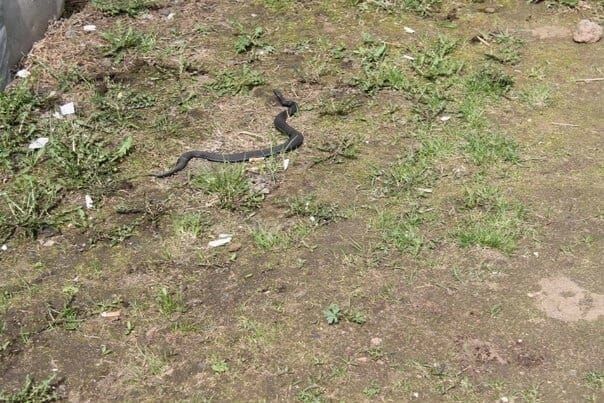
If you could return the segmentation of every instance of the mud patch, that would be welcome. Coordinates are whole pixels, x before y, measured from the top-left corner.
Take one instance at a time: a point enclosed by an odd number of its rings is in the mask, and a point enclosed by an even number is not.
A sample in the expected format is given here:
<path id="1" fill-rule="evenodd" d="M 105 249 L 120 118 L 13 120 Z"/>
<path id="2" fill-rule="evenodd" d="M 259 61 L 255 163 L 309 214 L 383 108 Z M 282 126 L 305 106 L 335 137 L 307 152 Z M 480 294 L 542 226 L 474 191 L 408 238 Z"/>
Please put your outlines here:
<path id="1" fill-rule="evenodd" d="M 548 317 L 566 322 L 575 322 L 581 320 L 594 321 L 604 314 L 604 295 L 600 294 L 592 293 L 582 288 L 567 277 L 559 276 L 560 277 L 544 278 L 538 284 L 543 288 L 540 292 L 529 294 L 530 297 L 535 297 L 538 308 L 545 313 Z"/>

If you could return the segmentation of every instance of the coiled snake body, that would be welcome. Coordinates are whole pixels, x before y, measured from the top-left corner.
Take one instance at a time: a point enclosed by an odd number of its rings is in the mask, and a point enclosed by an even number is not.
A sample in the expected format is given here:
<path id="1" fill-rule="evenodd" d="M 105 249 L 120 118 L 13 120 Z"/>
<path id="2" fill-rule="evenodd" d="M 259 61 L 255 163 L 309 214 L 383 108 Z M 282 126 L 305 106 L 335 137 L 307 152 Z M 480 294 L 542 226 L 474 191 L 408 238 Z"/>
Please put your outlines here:
<path id="1" fill-rule="evenodd" d="M 245 162 L 251 159 L 260 158 L 264 158 L 281 153 L 291 151 L 301 146 L 304 140 L 303 134 L 287 124 L 287 118 L 297 113 L 299 109 L 298 104 L 294 101 L 285 99 L 280 91 L 274 90 L 273 92 L 281 106 L 288 108 L 281 112 L 274 118 L 274 125 L 277 130 L 288 136 L 288 140 L 283 143 L 273 147 L 236 153 L 226 154 L 213 152 L 192 150 L 181 154 L 173 168 L 165 172 L 151 175 L 161 179 L 172 175 L 184 169 L 192 158 L 199 158 L 214 162 L 229 163 Z"/>

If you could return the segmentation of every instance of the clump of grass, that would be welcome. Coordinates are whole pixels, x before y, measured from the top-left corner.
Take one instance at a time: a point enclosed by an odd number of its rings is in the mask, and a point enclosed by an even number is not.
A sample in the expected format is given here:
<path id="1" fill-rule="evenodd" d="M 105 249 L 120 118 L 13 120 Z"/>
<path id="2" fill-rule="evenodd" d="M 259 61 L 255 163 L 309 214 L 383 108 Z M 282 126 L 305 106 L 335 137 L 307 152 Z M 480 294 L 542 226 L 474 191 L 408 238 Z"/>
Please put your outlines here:
<path id="1" fill-rule="evenodd" d="M 490 95 L 500 96 L 506 94 L 513 87 L 514 83 L 513 77 L 504 72 L 501 68 L 496 67 L 491 64 L 488 64 L 483 66 L 466 80 L 466 88 L 469 92 Z"/>
<path id="2" fill-rule="evenodd" d="M 462 63 L 451 58 L 450 56 L 457 47 L 457 41 L 448 38 L 444 36 L 440 36 L 430 47 L 420 52 L 411 65 L 414 71 L 420 76 L 429 80 L 434 80 L 440 77 L 448 77 L 458 73 L 463 67 Z"/>
<path id="3" fill-rule="evenodd" d="M 239 70 L 225 70 L 219 73 L 215 79 L 205 87 L 221 96 L 228 95 L 247 94 L 253 88 L 264 84 L 265 80 L 259 72 L 251 69 L 246 64 Z"/>
<path id="4" fill-rule="evenodd" d="M 92 118 L 101 124 L 114 127 L 116 124 L 125 127 L 129 127 L 136 128 L 136 122 L 140 118 L 139 113 L 140 110 L 154 106 L 156 102 L 155 97 L 145 93 L 132 90 L 120 84 L 106 83 L 106 92 L 94 94 L 93 101 L 97 109 L 93 114 Z"/>
<path id="5" fill-rule="evenodd" d="M 178 292 L 174 292 L 169 290 L 166 286 L 160 288 L 157 294 L 156 299 L 157 304 L 160 311 L 163 315 L 169 316 L 175 313 L 180 313 L 185 312 L 186 308 L 183 299 L 182 295 Z"/>
<path id="6" fill-rule="evenodd" d="M 50 212 L 57 206 L 61 196 L 61 186 L 47 182 L 42 182 L 29 175 L 24 175 L 16 178 L 11 184 L 9 189 L 0 193 L 0 200 L 4 201 L 3 205 L 0 209 L 1 218 L 0 221 L 0 233 L 5 239 L 14 233 L 23 234 L 30 237 L 35 237 L 42 228 L 53 225 L 55 221 Z"/>
<path id="7" fill-rule="evenodd" d="M 282 230 L 274 228 L 262 227 L 257 227 L 251 231 L 251 235 L 255 245 L 264 250 L 268 250 L 277 249 L 283 248 L 287 246 L 289 242 L 289 237 Z"/>
<path id="8" fill-rule="evenodd" d="M 377 171 L 373 176 L 374 183 L 379 182 L 387 195 L 400 194 L 398 193 L 409 191 L 417 187 L 430 187 L 435 179 L 435 175 L 431 163 L 427 157 L 416 152 L 391 164 L 387 169 Z"/>
<path id="9" fill-rule="evenodd" d="M 219 207 L 235 211 L 238 210 L 249 210 L 257 208 L 265 197 L 260 193 L 253 190 L 250 182 L 246 175 L 244 166 L 229 165 L 213 170 L 208 170 L 196 176 L 192 179 L 192 185 L 197 188 L 209 194 L 217 197 Z"/>
<path id="10" fill-rule="evenodd" d="M 84 131 L 77 124 L 68 122 L 61 127 L 61 133 L 52 139 L 48 147 L 48 154 L 51 158 L 50 164 L 60 176 L 60 180 L 67 188 L 92 188 L 105 184 L 117 170 L 117 164 L 127 156 L 133 148 L 133 141 L 131 137 L 126 137 L 116 149 L 110 149 L 107 142 L 100 136 Z"/>
<path id="11" fill-rule="evenodd" d="M 599 391 L 603 389 L 604 389 L 604 372 L 600 371 L 591 371 L 586 374 L 585 379 L 586 382 L 588 386 L 589 387 L 594 390 Z"/>
<path id="12" fill-rule="evenodd" d="M 520 52 L 524 43 L 521 39 L 507 33 L 498 33 L 492 35 L 494 41 L 497 46 L 490 52 L 486 53 L 486 57 L 492 60 L 494 60 L 502 64 L 514 65 L 519 63 L 521 59 Z"/>
<path id="13" fill-rule="evenodd" d="M 319 202 L 315 195 L 309 195 L 307 196 L 300 196 L 292 198 L 287 201 L 289 209 L 289 214 L 295 216 L 308 217 L 317 225 L 325 225 L 339 220 L 346 217 L 340 210 L 338 206 L 333 204 Z"/>
<path id="14" fill-rule="evenodd" d="M 362 102 L 358 98 L 354 97 L 343 97 L 345 98 L 337 99 L 331 98 L 325 99 L 321 99 L 320 103 L 318 107 L 318 112 L 320 116 L 344 116 L 348 115 L 361 106 Z"/>
<path id="15" fill-rule="evenodd" d="M 200 212 L 190 212 L 188 213 L 180 214 L 174 218 L 173 225 L 175 232 L 180 235 L 198 239 L 207 229 L 211 224 L 210 218 L 208 214 Z"/>
<path id="16" fill-rule="evenodd" d="M 104 49 L 104 56 L 111 57 L 118 63 L 122 61 L 128 51 L 133 50 L 144 53 L 149 51 L 155 45 L 155 38 L 149 34 L 138 32 L 131 27 L 125 28 L 121 25 L 119 23 L 115 29 L 103 33 L 102 37 L 107 43 Z"/>
<path id="17" fill-rule="evenodd" d="M 526 214 L 522 205 L 506 201 L 499 189 L 484 183 L 480 182 L 464 189 L 464 208 L 469 209 L 470 213 L 463 221 L 456 231 L 456 237 L 462 246 L 479 245 L 498 249 L 507 253 L 512 252 L 516 247 L 517 241 L 524 231 L 523 224 Z"/>
<path id="18" fill-rule="evenodd" d="M 357 159 L 360 153 L 359 145 L 360 139 L 354 135 L 347 134 L 339 138 L 324 141 L 317 149 L 323 153 L 324 155 L 315 159 L 313 165 L 327 161 L 333 163 L 342 163 L 346 160 Z"/>
<path id="19" fill-rule="evenodd" d="M 271 46 L 264 42 L 262 39 L 265 33 L 264 29 L 258 25 L 251 33 L 243 31 L 243 29 L 240 29 L 240 33 L 235 43 L 235 51 L 238 53 L 245 53 L 254 50 L 260 50 L 266 53 L 273 53 L 275 49 Z"/>
<path id="20" fill-rule="evenodd" d="M 281 11 L 288 8 L 293 4 L 293 0 L 263 0 L 264 5 L 272 10 L 277 11 Z"/>
<path id="21" fill-rule="evenodd" d="M 414 255 L 418 255 L 422 248 L 425 242 L 420 230 L 420 226 L 424 219 L 418 211 L 414 210 L 399 216 L 390 212 L 386 211 L 380 214 L 376 223 L 376 227 L 381 231 L 384 241 L 394 246 L 400 251 Z"/>
<path id="22" fill-rule="evenodd" d="M 146 10 L 152 9 L 158 7 L 158 0 L 92 0 L 92 5 L 106 15 L 113 16 L 125 14 L 131 17 L 135 16 Z"/>
<path id="23" fill-rule="evenodd" d="M 464 149 L 470 160 L 476 165 L 481 166 L 502 161 L 514 163 L 518 163 L 520 159 L 519 154 L 518 145 L 516 141 L 501 134 L 488 131 L 479 131 L 469 130 L 465 136 L 466 142 Z"/>
<path id="24" fill-rule="evenodd" d="M 54 383 L 55 378 L 54 375 L 40 382 L 36 382 L 28 375 L 21 389 L 15 392 L 9 392 L 5 390 L 0 390 L 0 401 L 8 403 L 13 403 L 32 402 L 39 403 L 54 402 L 59 398 L 55 390 Z"/>
<path id="25" fill-rule="evenodd" d="M 411 12 L 420 16 L 425 17 L 429 16 L 439 11 L 442 1 L 443 0 L 351 0 L 351 3 L 363 10 L 369 9 L 370 7 L 382 10 L 391 13 L 404 11 Z"/>
<path id="26" fill-rule="evenodd" d="M 534 108 L 542 108 L 550 105 L 551 101 L 551 87 L 545 84 L 538 84 L 538 85 L 528 88 L 520 92 L 520 99 L 525 103 L 530 106 Z"/>

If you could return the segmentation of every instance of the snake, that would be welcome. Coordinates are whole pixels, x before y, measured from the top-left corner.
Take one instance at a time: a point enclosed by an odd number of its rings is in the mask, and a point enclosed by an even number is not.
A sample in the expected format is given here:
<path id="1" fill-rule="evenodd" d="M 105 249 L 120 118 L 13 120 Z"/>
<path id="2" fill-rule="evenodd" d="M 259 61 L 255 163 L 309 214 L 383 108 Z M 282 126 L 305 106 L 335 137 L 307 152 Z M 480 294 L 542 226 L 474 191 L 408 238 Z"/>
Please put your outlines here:
<path id="1" fill-rule="evenodd" d="M 291 151 L 299 147 L 303 144 L 304 138 L 303 134 L 291 126 L 287 122 L 287 118 L 296 114 L 299 110 L 298 104 L 294 101 L 285 98 L 281 92 L 277 90 L 273 90 L 274 95 L 281 106 L 287 109 L 277 114 L 274 120 L 274 126 L 280 132 L 288 136 L 288 140 L 276 146 L 260 149 L 235 153 L 221 153 L 206 151 L 193 150 L 182 153 L 177 160 L 175 165 L 170 170 L 160 173 L 155 173 L 150 175 L 159 178 L 165 178 L 171 176 L 184 169 L 192 158 L 204 159 L 211 162 L 228 163 L 237 163 L 249 161 L 251 159 L 260 159 Z"/>

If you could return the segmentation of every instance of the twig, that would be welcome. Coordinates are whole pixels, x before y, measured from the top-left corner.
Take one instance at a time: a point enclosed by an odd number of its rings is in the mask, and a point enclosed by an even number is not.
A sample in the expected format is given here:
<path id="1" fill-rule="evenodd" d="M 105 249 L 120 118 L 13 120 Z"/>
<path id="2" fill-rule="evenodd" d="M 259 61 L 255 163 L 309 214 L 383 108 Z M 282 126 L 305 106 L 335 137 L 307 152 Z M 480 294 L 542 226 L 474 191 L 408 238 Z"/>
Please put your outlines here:
<path id="1" fill-rule="evenodd" d="M 550 123 L 553 125 L 569 127 L 580 127 L 579 125 L 566 123 L 552 122 Z"/>
<path id="2" fill-rule="evenodd" d="M 596 77 L 598 78 L 594 78 L 578 79 L 574 81 L 576 82 L 586 82 L 584 83 L 599 81 L 604 81 L 604 77 Z"/>
<path id="3" fill-rule="evenodd" d="M 259 140 L 263 140 L 262 136 L 258 134 L 247 131 L 239 131 L 238 134 L 242 134 L 247 135 L 251 137 Z"/>

